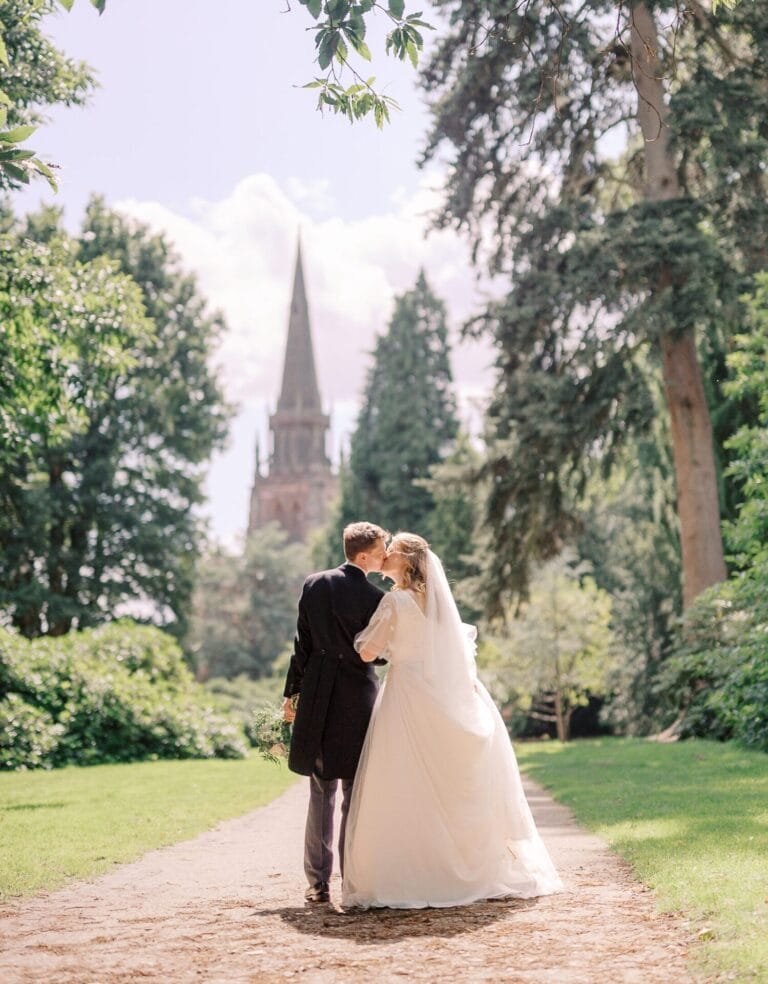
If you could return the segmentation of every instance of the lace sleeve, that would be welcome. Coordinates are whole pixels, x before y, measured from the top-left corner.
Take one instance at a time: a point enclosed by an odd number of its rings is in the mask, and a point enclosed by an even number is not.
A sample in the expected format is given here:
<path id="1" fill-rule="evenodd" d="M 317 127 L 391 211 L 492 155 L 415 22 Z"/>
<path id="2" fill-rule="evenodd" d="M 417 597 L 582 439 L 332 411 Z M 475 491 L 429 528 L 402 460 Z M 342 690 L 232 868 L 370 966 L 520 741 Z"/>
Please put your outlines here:
<path id="1" fill-rule="evenodd" d="M 354 642 L 355 649 L 367 662 L 378 658 L 386 657 L 391 642 L 394 636 L 397 620 L 397 608 L 393 594 L 386 594 L 380 603 L 366 628 L 356 635 Z"/>

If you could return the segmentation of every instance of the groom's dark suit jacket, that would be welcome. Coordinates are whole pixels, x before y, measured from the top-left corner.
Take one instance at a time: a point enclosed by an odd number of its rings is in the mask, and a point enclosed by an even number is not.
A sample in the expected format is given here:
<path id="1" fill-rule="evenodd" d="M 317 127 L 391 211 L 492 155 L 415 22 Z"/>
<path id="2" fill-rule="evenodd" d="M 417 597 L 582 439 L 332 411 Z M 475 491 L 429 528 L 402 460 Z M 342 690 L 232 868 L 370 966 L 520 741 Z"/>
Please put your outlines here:
<path id="1" fill-rule="evenodd" d="M 372 665 L 361 660 L 353 645 L 354 638 L 368 623 L 384 593 L 371 583 L 360 568 L 347 563 L 338 568 L 313 574 L 305 581 L 299 603 L 296 637 L 284 692 L 285 697 L 300 694 L 290 747 L 289 769 L 305 776 L 316 773 L 323 778 L 350 779 L 354 777 L 378 688 L 378 681 Z"/>

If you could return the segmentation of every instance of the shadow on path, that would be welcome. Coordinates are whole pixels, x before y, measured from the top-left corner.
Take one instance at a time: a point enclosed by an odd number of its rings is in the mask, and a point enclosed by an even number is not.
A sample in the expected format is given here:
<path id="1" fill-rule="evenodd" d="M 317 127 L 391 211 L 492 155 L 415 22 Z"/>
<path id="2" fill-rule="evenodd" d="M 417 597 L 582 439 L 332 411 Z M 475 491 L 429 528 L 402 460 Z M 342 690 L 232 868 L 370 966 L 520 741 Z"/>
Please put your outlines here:
<path id="1" fill-rule="evenodd" d="M 473 932 L 536 906 L 538 900 L 505 899 L 485 902 L 462 907 L 410 909 L 380 909 L 340 911 L 329 905 L 279 908 L 258 911 L 253 914 L 255 918 L 277 916 L 297 931 L 306 935 L 343 939 L 358 944 L 395 943 L 408 938 L 431 937 L 453 938 L 468 932 Z"/>

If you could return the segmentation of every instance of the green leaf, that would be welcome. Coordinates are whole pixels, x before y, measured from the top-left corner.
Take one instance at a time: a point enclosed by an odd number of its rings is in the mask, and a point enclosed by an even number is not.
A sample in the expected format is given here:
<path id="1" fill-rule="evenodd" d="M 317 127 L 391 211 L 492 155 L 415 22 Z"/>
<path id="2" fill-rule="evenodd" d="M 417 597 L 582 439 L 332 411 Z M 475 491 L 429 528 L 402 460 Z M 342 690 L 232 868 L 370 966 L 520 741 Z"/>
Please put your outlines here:
<path id="1" fill-rule="evenodd" d="M 374 0 L 359 0 L 357 8 L 361 14 L 368 13 L 372 9 L 374 4 Z"/>
<path id="2" fill-rule="evenodd" d="M 406 45 L 406 51 L 410 60 L 412 64 L 413 68 L 417 68 L 419 56 L 417 47 L 413 42 L 409 41 Z"/>
<path id="3" fill-rule="evenodd" d="M 91 0 L 92 5 L 98 10 L 99 14 L 103 14 L 106 6 L 106 0 Z"/>
<path id="4" fill-rule="evenodd" d="M 339 38 L 335 53 L 335 56 L 339 62 L 346 62 L 348 55 L 348 49 L 346 44 L 343 39 L 339 36 Z"/>
<path id="5" fill-rule="evenodd" d="M 35 152 L 32 150 L 17 149 L 0 149 L 0 161 L 15 161 L 30 160 L 35 156 Z"/>
<path id="6" fill-rule="evenodd" d="M 0 132 L 0 142 L 7 143 L 20 143 L 27 139 L 36 131 L 37 127 L 32 125 L 23 125 L 4 132 Z M 7 111 L 3 111 L 7 116 Z"/>
<path id="7" fill-rule="evenodd" d="M 12 163 L 8 162 L 0 161 L 0 170 L 4 172 L 13 179 L 28 185 L 31 179 L 27 170 Z"/>
<path id="8" fill-rule="evenodd" d="M 29 164 L 48 181 L 48 183 L 54 192 L 58 192 L 58 184 L 54 174 L 50 167 L 38 159 L 34 159 Z"/>
<path id="9" fill-rule="evenodd" d="M 351 12 L 347 22 L 350 29 L 356 33 L 361 41 L 363 40 L 366 34 L 366 23 L 364 18 L 357 9 L 353 9 Z"/>
<path id="10" fill-rule="evenodd" d="M 388 0 L 388 8 L 391 15 L 399 20 L 403 16 L 405 4 L 404 5 L 404 0 Z"/>
<path id="11" fill-rule="evenodd" d="M 9 107 L 12 105 L 12 101 L 4 91 L 0 90 L 0 105 Z"/>
<path id="12" fill-rule="evenodd" d="M 340 39 L 340 35 L 338 31 L 328 31 L 323 36 L 319 46 L 318 61 L 320 68 L 324 70 L 328 68 L 338 47 Z"/>
<path id="13" fill-rule="evenodd" d="M 355 49 L 358 54 L 363 58 L 368 61 L 372 61 L 372 55 L 366 43 L 361 41 L 359 44 L 355 45 Z"/>
<path id="14" fill-rule="evenodd" d="M 63 8 L 68 11 L 72 11 L 71 10 L 73 6 L 74 0 L 57 0 Z"/>
<path id="15" fill-rule="evenodd" d="M 419 32 L 409 25 L 408 29 L 408 33 L 415 46 L 419 49 L 423 48 L 424 42 L 423 37 Z"/>
<path id="16" fill-rule="evenodd" d="M 322 0 L 299 0 L 307 9 L 313 18 L 317 20 L 322 12 Z"/>
<path id="17" fill-rule="evenodd" d="M 403 44 L 402 33 L 399 28 L 394 28 L 386 37 L 386 52 L 388 55 L 392 49 L 397 56 L 402 58 L 402 52 Z"/>
<path id="18" fill-rule="evenodd" d="M 8 67 L 10 66 L 7 50 L 3 37 L 2 31 L 0 28 L 0 63 L 1 63 Z"/>
<path id="19" fill-rule="evenodd" d="M 349 11 L 350 5 L 349 0 L 329 0 L 326 4 L 326 12 L 330 19 L 337 24 L 344 18 Z"/>
<path id="20" fill-rule="evenodd" d="M 0 107 L 0 127 L 4 127 L 7 122 L 7 109 L 3 107 Z"/>

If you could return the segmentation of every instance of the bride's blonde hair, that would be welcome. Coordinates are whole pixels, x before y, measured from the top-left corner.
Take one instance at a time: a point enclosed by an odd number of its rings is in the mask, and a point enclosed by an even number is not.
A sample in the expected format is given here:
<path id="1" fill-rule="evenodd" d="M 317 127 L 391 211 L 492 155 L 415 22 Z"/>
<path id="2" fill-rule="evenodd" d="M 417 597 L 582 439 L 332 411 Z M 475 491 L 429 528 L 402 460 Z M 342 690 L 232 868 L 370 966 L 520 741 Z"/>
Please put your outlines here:
<path id="1" fill-rule="evenodd" d="M 406 566 L 403 575 L 403 583 L 399 586 L 403 589 L 408 589 L 422 594 L 426 592 L 426 582 L 427 560 L 429 545 L 427 541 L 419 535 L 406 532 L 397 532 L 393 538 L 391 544 L 406 560 Z"/>

